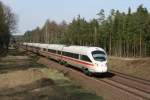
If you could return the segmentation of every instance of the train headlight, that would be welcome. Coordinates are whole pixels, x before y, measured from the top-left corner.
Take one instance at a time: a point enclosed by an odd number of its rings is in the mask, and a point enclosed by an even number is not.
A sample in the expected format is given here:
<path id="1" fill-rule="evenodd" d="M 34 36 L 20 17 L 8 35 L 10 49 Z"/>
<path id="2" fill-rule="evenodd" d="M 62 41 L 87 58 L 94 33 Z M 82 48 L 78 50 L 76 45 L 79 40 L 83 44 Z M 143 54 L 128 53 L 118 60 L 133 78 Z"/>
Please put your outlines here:
<path id="1" fill-rule="evenodd" d="M 99 66 L 97 65 L 99 64 L 95 63 L 96 66 Z"/>
<path id="2" fill-rule="evenodd" d="M 105 65 L 107 66 L 107 62 Z"/>

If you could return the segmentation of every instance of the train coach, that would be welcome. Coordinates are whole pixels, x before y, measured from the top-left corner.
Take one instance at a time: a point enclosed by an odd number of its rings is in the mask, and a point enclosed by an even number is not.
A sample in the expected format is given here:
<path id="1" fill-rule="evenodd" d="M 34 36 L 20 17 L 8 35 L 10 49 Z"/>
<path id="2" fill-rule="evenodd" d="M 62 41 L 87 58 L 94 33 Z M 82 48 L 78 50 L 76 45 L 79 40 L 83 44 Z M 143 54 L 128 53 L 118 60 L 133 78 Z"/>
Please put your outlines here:
<path id="1" fill-rule="evenodd" d="M 67 65 L 65 66 L 71 65 L 80 69 L 84 71 L 83 72 L 87 74 L 98 73 L 106 73 L 108 68 L 107 63 L 107 55 L 105 51 L 101 48 L 97 47 L 81 46 L 71 46 L 55 44 L 50 44 L 32 43 L 23 43 L 22 46 L 26 49 L 39 54 L 50 58 L 56 60 L 62 64 Z"/>

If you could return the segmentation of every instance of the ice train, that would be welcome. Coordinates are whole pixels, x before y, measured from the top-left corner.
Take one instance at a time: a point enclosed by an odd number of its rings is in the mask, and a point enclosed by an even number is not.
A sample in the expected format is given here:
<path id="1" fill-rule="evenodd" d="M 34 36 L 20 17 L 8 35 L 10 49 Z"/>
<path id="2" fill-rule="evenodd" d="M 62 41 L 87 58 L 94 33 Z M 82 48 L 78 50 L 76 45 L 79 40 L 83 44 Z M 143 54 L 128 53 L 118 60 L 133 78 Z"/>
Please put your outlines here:
<path id="1" fill-rule="evenodd" d="M 54 44 L 50 44 L 32 43 L 23 43 L 21 47 L 27 50 L 31 51 L 55 60 L 61 63 L 61 64 L 65 64 L 66 66 L 71 65 L 76 67 L 82 70 L 87 74 L 96 73 L 106 73 L 108 69 L 107 62 L 107 56 L 106 51 L 99 47 L 80 46 L 76 46 L 70 45 L 71 46 L 66 45 Z"/>

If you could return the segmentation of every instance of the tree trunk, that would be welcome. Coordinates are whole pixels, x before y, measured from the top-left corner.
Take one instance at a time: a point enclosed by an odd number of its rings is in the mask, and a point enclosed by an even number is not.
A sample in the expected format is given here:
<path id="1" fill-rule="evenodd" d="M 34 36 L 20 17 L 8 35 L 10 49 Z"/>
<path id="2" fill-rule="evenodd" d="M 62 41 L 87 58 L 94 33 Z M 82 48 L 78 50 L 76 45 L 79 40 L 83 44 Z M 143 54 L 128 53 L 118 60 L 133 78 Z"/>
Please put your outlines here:
<path id="1" fill-rule="evenodd" d="M 109 34 L 109 55 L 111 55 L 112 46 L 110 45 L 112 45 L 111 36 L 111 31 Z"/>
<path id="2" fill-rule="evenodd" d="M 140 58 L 142 55 L 142 43 L 141 32 L 140 33 Z"/>

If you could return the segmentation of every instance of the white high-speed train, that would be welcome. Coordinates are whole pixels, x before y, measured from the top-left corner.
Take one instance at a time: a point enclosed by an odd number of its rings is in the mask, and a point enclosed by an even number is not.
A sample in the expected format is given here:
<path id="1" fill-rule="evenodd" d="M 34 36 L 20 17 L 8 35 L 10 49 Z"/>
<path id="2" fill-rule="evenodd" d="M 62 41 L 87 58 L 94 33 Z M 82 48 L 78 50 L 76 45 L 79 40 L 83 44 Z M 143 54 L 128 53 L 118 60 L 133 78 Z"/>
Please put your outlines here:
<path id="1" fill-rule="evenodd" d="M 71 46 L 55 44 L 50 44 L 32 43 L 23 43 L 22 46 L 25 49 L 39 54 L 47 57 L 58 61 L 63 64 L 67 65 L 71 65 L 77 67 L 81 69 L 86 73 L 88 74 L 95 73 L 103 73 L 107 72 L 108 67 L 107 64 L 107 55 L 105 51 L 101 48 L 97 47 L 79 46 Z"/>

